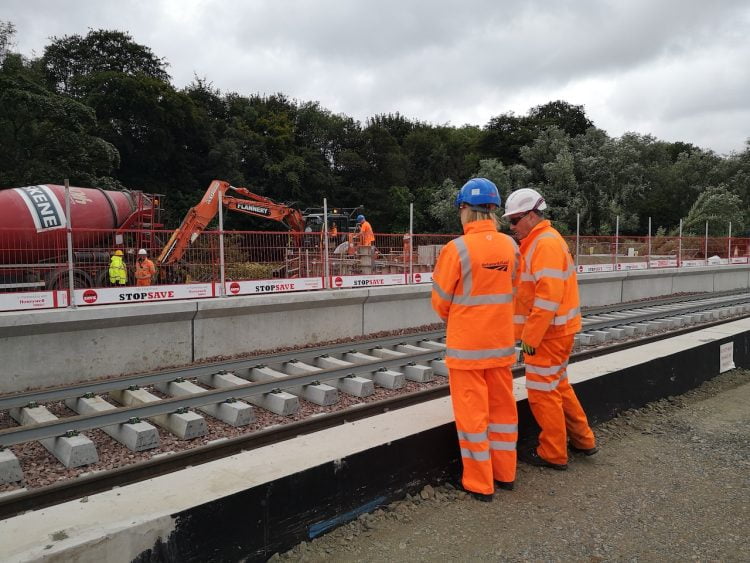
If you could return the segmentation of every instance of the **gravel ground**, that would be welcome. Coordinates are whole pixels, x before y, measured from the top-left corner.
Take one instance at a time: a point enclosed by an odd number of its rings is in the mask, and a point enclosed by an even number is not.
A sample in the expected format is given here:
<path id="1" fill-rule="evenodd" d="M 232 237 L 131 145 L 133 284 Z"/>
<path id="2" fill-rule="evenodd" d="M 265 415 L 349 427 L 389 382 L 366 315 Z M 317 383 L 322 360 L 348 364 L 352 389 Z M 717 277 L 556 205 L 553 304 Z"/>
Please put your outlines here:
<path id="1" fill-rule="evenodd" d="M 732 370 L 682 396 L 665 399 L 626 413 L 595 428 L 601 451 L 593 457 L 573 456 L 566 473 L 519 464 L 515 492 L 497 491 L 493 503 L 481 503 L 447 486 L 425 487 L 420 494 L 380 509 L 309 543 L 303 543 L 287 553 L 274 555 L 270 561 L 497 561 L 750 561 L 750 544 L 747 540 L 750 504 L 750 370 Z"/>

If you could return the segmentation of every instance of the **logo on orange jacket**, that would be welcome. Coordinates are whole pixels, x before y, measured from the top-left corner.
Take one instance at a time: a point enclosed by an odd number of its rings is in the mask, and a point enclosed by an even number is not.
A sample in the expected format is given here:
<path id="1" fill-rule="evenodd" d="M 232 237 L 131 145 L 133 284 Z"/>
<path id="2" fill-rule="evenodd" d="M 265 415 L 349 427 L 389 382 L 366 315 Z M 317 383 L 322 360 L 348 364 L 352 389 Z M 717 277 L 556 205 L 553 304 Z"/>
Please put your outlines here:
<path id="1" fill-rule="evenodd" d="M 500 262 L 483 263 L 482 268 L 500 271 L 508 271 L 508 267 L 509 261 L 498 261 Z"/>

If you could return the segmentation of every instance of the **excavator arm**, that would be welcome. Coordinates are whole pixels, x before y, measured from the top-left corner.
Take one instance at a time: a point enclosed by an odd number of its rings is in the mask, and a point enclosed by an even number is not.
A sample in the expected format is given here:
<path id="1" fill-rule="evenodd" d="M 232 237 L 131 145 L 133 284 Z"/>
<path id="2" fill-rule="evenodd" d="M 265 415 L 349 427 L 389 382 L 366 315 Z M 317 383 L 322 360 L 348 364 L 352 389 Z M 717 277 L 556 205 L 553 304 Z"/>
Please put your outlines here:
<path id="1" fill-rule="evenodd" d="M 188 211 L 180 226 L 173 233 L 157 259 L 157 264 L 170 265 L 181 259 L 185 251 L 198 237 L 218 213 L 220 200 L 224 207 L 230 210 L 281 222 L 293 231 L 302 232 L 305 227 L 305 218 L 301 212 L 287 205 L 276 202 L 266 197 L 255 194 L 243 187 L 235 187 L 224 181 L 213 180 L 200 202 Z M 243 197 L 228 194 L 229 190 Z"/>

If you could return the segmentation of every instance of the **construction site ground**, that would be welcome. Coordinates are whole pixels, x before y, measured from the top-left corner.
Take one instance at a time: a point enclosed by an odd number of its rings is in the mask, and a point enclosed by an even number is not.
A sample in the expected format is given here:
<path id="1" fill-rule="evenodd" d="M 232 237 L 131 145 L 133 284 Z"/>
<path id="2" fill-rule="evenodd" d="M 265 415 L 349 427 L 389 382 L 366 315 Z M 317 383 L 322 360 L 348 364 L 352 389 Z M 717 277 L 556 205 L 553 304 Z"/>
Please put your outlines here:
<path id="1" fill-rule="evenodd" d="M 515 491 L 497 491 L 493 503 L 481 503 L 448 486 L 425 487 L 421 493 L 380 509 L 286 553 L 273 555 L 271 561 L 343 562 L 444 561 L 750 561 L 750 542 L 746 541 L 750 514 L 750 370 L 732 370 L 684 395 L 655 402 L 594 427 L 602 451 L 591 457 L 573 456 L 565 472 L 519 464 Z"/>

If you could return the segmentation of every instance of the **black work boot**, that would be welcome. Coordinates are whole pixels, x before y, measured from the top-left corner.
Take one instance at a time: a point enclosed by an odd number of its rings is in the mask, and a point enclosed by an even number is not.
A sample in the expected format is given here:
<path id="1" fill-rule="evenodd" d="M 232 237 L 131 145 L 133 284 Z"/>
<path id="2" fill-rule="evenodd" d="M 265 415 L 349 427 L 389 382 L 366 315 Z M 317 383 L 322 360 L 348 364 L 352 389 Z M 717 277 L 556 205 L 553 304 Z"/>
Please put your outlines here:
<path id="1" fill-rule="evenodd" d="M 483 502 L 492 502 L 493 498 L 493 494 L 485 494 L 474 492 L 468 491 L 471 496 L 476 500 Z"/>
<path id="2" fill-rule="evenodd" d="M 508 482 L 495 480 L 495 486 L 499 489 L 510 491 L 514 490 L 514 481 L 510 481 Z"/>
<path id="3" fill-rule="evenodd" d="M 573 445 L 574 444 L 569 444 L 569 449 L 575 453 L 579 453 L 583 454 L 587 456 L 591 456 L 595 454 L 599 451 L 597 446 L 592 447 L 594 448 L 579 448 Z"/>
<path id="4" fill-rule="evenodd" d="M 567 470 L 567 464 L 557 464 L 550 462 L 539 456 L 535 449 L 521 454 L 519 452 L 519 459 L 523 462 L 532 465 L 542 467 L 546 467 L 561 471 Z"/>

